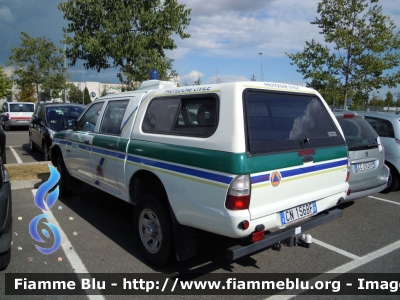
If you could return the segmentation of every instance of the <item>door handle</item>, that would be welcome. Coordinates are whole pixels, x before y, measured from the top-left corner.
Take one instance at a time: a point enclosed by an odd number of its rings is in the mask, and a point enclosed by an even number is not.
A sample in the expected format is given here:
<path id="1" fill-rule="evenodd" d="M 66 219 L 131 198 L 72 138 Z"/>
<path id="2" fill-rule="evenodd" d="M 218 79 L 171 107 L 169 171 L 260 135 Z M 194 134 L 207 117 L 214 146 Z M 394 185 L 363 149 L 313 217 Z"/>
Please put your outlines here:
<path id="1" fill-rule="evenodd" d="M 108 149 L 110 149 L 114 150 L 115 149 L 115 145 L 113 144 L 109 144 L 111 143 L 107 144 Z"/>
<path id="2" fill-rule="evenodd" d="M 67 149 L 66 151 L 68 152 L 72 152 L 71 151 Z"/>
<path id="3" fill-rule="evenodd" d="M 89 144 L 89 140 L 85 140 L 84 142 L 85 144 Z"/>

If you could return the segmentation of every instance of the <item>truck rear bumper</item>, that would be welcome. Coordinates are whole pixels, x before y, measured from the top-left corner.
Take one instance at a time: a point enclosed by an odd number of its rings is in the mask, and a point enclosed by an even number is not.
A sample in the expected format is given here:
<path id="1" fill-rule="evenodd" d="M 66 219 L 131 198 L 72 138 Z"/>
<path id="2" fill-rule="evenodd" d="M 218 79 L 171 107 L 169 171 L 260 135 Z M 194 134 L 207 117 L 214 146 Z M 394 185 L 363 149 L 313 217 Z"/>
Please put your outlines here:
<path id="1" fill-rule="evenodd" d="M 318 226 L 326 223 L 338 218 L 342 216 L 342 209 L 335 209 L 330 211 L 325 211 L 314 217 L 308 218 L 301 222 L 296 223 L 274 232 L 265 235 L 263 240 L 254 243 L 249 245 L 241 246 L 243 245 L 238 245 L 228 248 L 226 252 L 226 257 L 231 260 L 234 260 L 261 250 L 269 247 L 284 240 L 295 237 L 299 236 L 305 231 L 309 230 Z"/>

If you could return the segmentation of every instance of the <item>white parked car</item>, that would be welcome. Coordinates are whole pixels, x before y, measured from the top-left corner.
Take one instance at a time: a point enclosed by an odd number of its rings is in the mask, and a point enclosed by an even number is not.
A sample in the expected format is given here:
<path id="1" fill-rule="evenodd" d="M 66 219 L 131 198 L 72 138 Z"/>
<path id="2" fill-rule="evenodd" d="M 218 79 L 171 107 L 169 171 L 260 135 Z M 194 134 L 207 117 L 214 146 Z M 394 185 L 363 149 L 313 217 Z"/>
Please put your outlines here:
<path id="1" fill-rule="evenodd" d="M 396 190 L 400 187 L 400 113 L 370 112 L 357 112 L 358 114 L 363 115 L 375 130 L 383 143 L 385 151 L 385 164 L 389 167 L 390 171 L 390 175 L 388 185 L 384 192 L 388 192 Z"/>
<path id="2" fill-rule="evenodd" d="M 24 126 L 28 127 L 30 123 L 30 120 L 35 109 L 35 103 L 29 102 L 4 102 L 1 111 L 0 119 L 0 123 L 4 130 L 8 130 L 13 127 L 19 127 Z"/>

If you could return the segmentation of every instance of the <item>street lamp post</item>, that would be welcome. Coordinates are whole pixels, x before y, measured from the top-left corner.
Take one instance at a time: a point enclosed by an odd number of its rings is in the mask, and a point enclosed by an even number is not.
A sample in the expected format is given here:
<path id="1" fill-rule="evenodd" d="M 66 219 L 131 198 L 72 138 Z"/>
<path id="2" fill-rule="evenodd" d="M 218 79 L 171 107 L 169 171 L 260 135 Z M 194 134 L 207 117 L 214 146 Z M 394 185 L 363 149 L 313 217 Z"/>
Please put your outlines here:
<path id="1" fill-rule="evenodd" d="M 82 88 L 83 86 L 82 95 L 83 95 L 82 99 L 82 103 L 84 106 L 84 72 L 83 61 L 82 63 Z"/>
<path id="2" fill-rule="evenodd" d="M 65 82 L 66 80 L 66 51 L 65 36 L 64 37 L 64 70 Z M 64 103 L 66 103 L 66 89 L 64 85 Z M 63 33 L 65 29 L 65 28 L 64 26 L 63 29 Z"/>
<path id="3" fill-rule="evenodd" d="M 262 69 L 262 54 L 264 53 L 260 52 L 259 54 L 261 57 L 261 70 L 260 77 L 260 81 L 263 81 L 262 74 L 263 76 Z"/>

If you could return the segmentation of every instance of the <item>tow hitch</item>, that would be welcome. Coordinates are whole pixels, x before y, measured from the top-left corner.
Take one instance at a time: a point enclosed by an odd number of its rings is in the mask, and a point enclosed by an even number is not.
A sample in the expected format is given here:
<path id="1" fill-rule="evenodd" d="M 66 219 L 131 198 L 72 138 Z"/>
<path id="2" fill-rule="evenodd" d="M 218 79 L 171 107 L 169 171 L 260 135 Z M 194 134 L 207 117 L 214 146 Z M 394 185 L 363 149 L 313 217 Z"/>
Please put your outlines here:
<path id="1" fill-rule="evenodd" d="M 323 212 L 316 216 L 306 219 L 303 221 L 271 233 L 266 234 L 262 240 L 248 245 L 238 245 L 228 248 L 226 252 L 226 257 L 231 260 L 234 260 L 239 258 L 272 246 L 273 246 L 273 249 L 280 251 L 282 241 L 289 247 L 294 246 L 298 243 L 302 246 L 309 248 L 312 242 L 312 237 L 308 234 L 302 234 L 303 232 L 336 219 L 342 216 L 342 210 L 337 208 L 332 210 Z"/>

